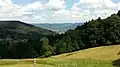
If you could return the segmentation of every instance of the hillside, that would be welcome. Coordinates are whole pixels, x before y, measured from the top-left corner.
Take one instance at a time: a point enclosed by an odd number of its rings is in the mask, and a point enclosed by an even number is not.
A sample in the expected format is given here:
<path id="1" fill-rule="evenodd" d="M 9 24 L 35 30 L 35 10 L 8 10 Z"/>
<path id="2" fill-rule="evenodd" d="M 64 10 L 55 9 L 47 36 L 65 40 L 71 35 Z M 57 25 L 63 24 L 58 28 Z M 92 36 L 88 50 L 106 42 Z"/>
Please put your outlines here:
<path id="1" fill-rule="evenodd" d="M 49 39 L 45 38 L 49 35 L 53 35 L 57 34 L 53 32 L 49 30 L 48 30 L 33 26 L 34 25 L 27 24 L 20 21 L 0 21 L 0 58 L 31 58 L 36 57 L 40 56 L 38 57 L 42 56 L 45 48 L 42 48 L 42 46 L 47 46 L 43 44 L 45 43 L 45 44 L 49 42 L 47 40 Z M 48 43 L 47 47 L 48 47 L 47 49 L 51 48 L 51 47 Z"/>
<path id="2" fill-rule="evenodd" d="M 20 21 L 0 21 L 0 32 L 1 32 L 3 33 L 0 33 L 0 37 L 1 39 L 4 38 L 10 37 L 11 38 L 15 38 L 20 39 L 18 38 L 23 39 L 32 38 L 36 38 L 44 35 L 55 34 L 55 33 L 49 30 L 36 27 L 32 25 L 24 23 Z"/>
<path id="3" fill-rule="evenodd" d="M 92 48 L 82 50 L 74 52 L 62 54 L 61 55 L 53 56 L 52 57 L 56 58 L 60 58 L 73 59 L 89 59 L 102 60 L 108 60 L 113 61 L 119 59 L 120 59 L 120 45 L 114 45 L 112 46 L 104 46 Z"/>
<path id="4" fill-rule="evenodd" d="M 50 30 L 54 31 L 58 33 L 62 33 L 70 29 L 74 29 L 78 26 L 80 26 L 84 23 L 57 23 L 59 24 L 55 23 L 51 24 L 47 23 L 42 23 L 40 24 L 32 24 L 34 25 L 38 27 L 39 27 Z"/>
<path id="5" fill-rule="evenodd" d="M 100 66 L 105 67 L 119 67 L 120 65 L 120 63 L 117 63 L 120 62 L 120 60 L 118 61 L 118 60 L 120 57 L 119 53 L 120 49 L 119 50 L 120 46 L 120 45 L 115 45 L 113 46 L 106 46 L 91 48 L 79 51 L 68 53 L 63 54 L 59 55 L 46 58 L 37 58 L 36 66 L 39 67 L 102 67 Z M 20 66 L 25 67 L 33 67 L 33 60 L 35 59 L 14 59 L 16 60 L 12 59 L 3 59 L 5 60 L 0 60 L 0 67 L 22 67 Z"/>
<path id="6" fill-rule="evenodd" d="M 6 38 L 2 40 L 0 40 L 0 54 L 1 58 L 26 58 L 43 57 L 48 57 L 54 55 L 55 55 L 72 52 L 85 49 L 97 47 L 101 46 L 105 46 L 117 44 L 120 44 L 120 10 L 117 14 L 113 14 L 110 16 L 104 19 L 99 18 L 95 20 L 91 19 L 93 20 L 86 22 L 82 25 L 81 26 L 77 26 L 75 29 L 71 30 L 71 29 L 66 31 L 66 32 L 62 34 L 50 35 L 47 34 L 54 34 L 56 33 L 50 31 L 39 28 L 32 25 L 27 24 L 20 22 L 16 23 L 11 21 L 12 22 L 1 22 L 1 38 Z M 17 40 L 15 39 L 22 39 L 22 40 L 15 41 Z M 24 37 L 25 40 L 23 40 Z M 48 36 L 45 36 L 46 35 Z M 30 39 L 27 39 L 28 38 Z"/>
<path id="7" fill-rule="evenodd" d="M 84 49 L 96 47 L 101 46 L 105 46 L 109 45 L 120 44 L 120 10 L 117 14 L 113 14 L 110 16 L 104 19 L 102 19 L 99 17 L 98 19 L 94 20 L 93 19 L 89 21 L 86 21 L 83 25 L 79 26 L 78 26 L 73 30 L 69 30 L 67 31 L 63 34 L 56 36 L 56 38 L 50 40 L 54 40 L 55 41 L 51 43 L 56 45 L 53 45 L 56 47 L 55 52 L 57 54 L 66 53 L 75 51 Z"/>

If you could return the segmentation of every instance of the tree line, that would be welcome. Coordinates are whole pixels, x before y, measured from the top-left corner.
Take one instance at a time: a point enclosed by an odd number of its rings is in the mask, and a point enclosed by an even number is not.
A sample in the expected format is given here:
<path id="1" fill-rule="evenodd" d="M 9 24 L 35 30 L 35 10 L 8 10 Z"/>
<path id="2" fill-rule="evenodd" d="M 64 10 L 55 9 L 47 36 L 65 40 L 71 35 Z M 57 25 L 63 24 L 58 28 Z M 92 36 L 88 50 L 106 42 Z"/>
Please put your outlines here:
<path id="1" fill-rule="evenodd" d="M 84 49 L 100 46 L 113 45 L 120 44 L 120 11 L 116 14 L 114 14 L 109 17 L 105 19 L 101 19 L 100 16 L 98 19 L 94 20 L 92 19 L 91 21 L 85 22 L 82 26 L 78 26 L 73 30 L 69 30 L 64 33 L 65 34 L 48 35 L 41 37 L 38 39 L 31 39 L 15 40 L 11 38 L 7 39 L 1 39 L 0 42 L 0 58 L 27 58 L 44 57 L 48 57 L 52 55 L 57 55 L 63 53 L 71 52 Z"/>

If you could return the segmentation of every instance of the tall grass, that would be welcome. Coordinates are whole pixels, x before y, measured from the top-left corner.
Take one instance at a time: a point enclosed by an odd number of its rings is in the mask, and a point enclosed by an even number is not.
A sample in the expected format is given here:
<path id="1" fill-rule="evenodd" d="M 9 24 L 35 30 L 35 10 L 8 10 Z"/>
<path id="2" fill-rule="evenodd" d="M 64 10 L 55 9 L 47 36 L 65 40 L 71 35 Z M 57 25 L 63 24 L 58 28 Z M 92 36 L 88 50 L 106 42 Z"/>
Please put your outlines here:
<path id="1" fill-rule="evenodd" d="M 106 46 L 94 48 L 83 50 L 82 50 L 75 52 L 68 53 L 55 56 L 54 56 L 47 58 L 41 58 L 43 59 L 37 58 L 36 67 L 114 67 L 113 65 L 113 61 L 119 59 L 120 59 L 120 55 L 118 55 L 118 54 L 120 50 L 120 45 L 116 45 L 114 46 Z M 33 59 L 4 59 L 2 60 L 1 58 L 0 63 L 0 67 L 33 67 Z"/>

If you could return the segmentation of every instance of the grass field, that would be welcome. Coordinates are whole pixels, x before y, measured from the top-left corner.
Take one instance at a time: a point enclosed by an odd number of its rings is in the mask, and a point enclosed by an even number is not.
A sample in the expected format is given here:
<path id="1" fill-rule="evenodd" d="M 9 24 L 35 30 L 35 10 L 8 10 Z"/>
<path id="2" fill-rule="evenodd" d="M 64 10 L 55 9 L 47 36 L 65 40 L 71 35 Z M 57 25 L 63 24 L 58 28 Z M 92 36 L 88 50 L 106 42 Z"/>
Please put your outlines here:
<path id="1" fill-rule="evenodd" d="M 37 63 L 36 61 L 37 66 L 35 67 L 120 67 L 120 45 L 115 45 L 113 46 L 107 46 L 92 48 L 78 51 L 64 54 L 59 55 L 50 57 L 48 58 L 43 58 L 41 59 L 37 58 Z M 0 60 L 0 67 L 33 67 L 33 59 L 13 59 L 15 60 L 11 59 L 2 59 L 4 60 Z"/>

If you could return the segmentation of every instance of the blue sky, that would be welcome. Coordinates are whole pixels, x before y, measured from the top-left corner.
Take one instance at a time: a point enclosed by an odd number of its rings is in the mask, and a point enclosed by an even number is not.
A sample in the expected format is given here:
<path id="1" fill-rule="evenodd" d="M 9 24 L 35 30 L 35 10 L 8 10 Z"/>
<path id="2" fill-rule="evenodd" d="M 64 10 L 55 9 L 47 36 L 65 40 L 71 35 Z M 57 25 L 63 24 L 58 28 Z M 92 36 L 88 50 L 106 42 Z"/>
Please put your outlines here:
<path id="1" fill-rule="evenodd" d="M 48 2 L 50 0 L 11 0 L 14 2 L 12 3 L 19 4 L 23 4 L 23 5 L 37 1 L 41 1 Z M 65 1 L 67 5 L 68 10 L 69 9 L 73 6 L 74 2 L 75 3 L 79 1 L 80 0 L 67 0 Z"/>
<path id="2" fill-rule="evenodd" d="M 48 2 L 50 0 L 12 0 L 13 3 L 18 4 L 23 4 L 23 5 L 37 1 L 43 1 Z M 80 0 L 65 0 L 65 1 L 67 5 L 67 9 L 70 9 L 73 5 L 75 3 L 79 1 Z M 116 3 L 120 2 L 120 0 L 111 0 Z"/>
<path id="3" fill-rule="evenodd" d="M 41 1 L 39 0 L 12 0 L 14 3 L 19 4 L 24 4 L 31 3 L 37 1 Z M 73 3 L 79 1 L 77 0 L 67 0 L 67 1 L 70 5 L 70 7 Z M 111 0 L 114 2 L 120 2 L 120 0 Z M 46 0 L 42 0 L 44 1 Z"/>
<path id="4" fill-rule="evenodd" d="M 18 4 L 25 4 L 34 2 L 36 0 L 12 0 L 13 3 Z"/>
<path id="5" fill-rule="evenodd" d="M 120 0 L 111 0 L 114 2 L 120 2 Z"/>
<path id="6" fill-rule="evenodd" d="M 30 23 L 64 23 L 68 22 L 66 23 L 75 22 L 84 22 L 89 20 L 99 18 L 97 17 L 105 18 L 111 15 L 112 14 L 117 13 L 118 10 L 120 10 L 120 0 L 0 0 L 0 20 L 19 20 L 24 21 Z"/>
<path id="7" fill-rule="evenodd" d="M 79 1 L 80 0 L 66 0 L 67 6 L 68 9 L 72 8 L 73 4 Z"/>

